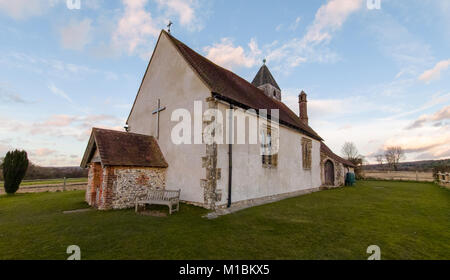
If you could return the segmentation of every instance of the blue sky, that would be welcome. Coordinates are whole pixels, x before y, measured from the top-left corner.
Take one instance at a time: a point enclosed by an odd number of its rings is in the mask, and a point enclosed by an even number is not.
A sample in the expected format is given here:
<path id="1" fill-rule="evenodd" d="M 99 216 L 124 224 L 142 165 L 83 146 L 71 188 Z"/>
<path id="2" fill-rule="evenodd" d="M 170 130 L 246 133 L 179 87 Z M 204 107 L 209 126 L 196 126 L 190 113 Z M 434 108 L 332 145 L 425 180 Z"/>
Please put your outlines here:
<path id="1" fill-rule="evenodd" d="M 310 125 L 325 139 L 327 144 L 338 153 L 345 141 L 353 141 L 370 162 L 374 156 L 390 145 L 400 145 L 406 150 L 408 160 L 450 158 L 450 25 L 450 0 L 381 0 L 381 9 L 369 9 L 365 0 L 294 1 L 120 0 L 80 0 L 81 9 L 69 9 L 65 0 L 0 0 L 0 156 L 12 148 L 26 149 L 32 161 L 42 165 L 62 166 L 79 164 L 92 126 L 121 129 L 129 112 L 160 31 L 170 19 L 174 22 L 172 34 L 203 55 L 250 81 L 256 73 L 264 58 L 281 88 L 283 101 L 298 113 L 297 95 L 302 90 L 308 93 Z"/>

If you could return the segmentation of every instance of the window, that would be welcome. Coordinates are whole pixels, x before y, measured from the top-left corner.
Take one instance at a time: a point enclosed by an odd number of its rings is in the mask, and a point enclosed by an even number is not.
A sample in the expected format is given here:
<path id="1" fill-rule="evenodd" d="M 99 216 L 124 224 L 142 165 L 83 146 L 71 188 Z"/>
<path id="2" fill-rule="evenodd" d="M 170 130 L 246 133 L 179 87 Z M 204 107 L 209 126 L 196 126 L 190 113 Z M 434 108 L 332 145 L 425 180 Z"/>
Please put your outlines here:
<path id="1" fill-rule="evenodd" d="M 304 170 L 310 170 L 311 168 L 312 154 L 312 140 L 307 138 L 304 138 L 303 136 L 302 141 L 302 165 Z"/>
<path id="2" fill-rule="evenodd" d="M 278 136 L 276 128 L 270 126 L 270 124 L 264 124 L 261 130 L 261 148 L 262 162 L 263 166 L 268 167 L 276 167 L 278 163 Z"/>

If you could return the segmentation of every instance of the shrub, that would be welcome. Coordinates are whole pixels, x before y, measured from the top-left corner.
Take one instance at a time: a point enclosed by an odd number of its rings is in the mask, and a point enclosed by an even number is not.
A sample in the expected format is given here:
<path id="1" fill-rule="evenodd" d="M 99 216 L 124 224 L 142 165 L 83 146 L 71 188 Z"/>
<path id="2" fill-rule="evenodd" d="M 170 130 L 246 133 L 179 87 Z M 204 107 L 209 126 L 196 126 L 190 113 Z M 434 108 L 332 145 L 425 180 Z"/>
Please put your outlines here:
<path id="1" fill-rule="evenodd" d="M 7 153 L 5 157 L 2 165 L 4 181 L 4 186 L 6 194 L 12 194 L 16 193 L 26 173 L 28 166 L 29 162 L 27 157 L 27 153 L 24 151 L 15 150 Z"/>

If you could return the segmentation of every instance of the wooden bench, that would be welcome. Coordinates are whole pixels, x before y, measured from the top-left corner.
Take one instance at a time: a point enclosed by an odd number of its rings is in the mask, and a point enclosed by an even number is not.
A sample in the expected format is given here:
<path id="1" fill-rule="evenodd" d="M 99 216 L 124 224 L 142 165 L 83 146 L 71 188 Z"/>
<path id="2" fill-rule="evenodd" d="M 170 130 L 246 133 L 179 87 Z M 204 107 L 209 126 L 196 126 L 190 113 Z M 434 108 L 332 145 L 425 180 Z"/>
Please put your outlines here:
<path id="1" fill-rule="evenodd" d="M 144 205 L 144 210 L 146 205 L 167 205 L 169 208 L 169 212 L 170 216 L 173 212 L 179 211 L 179 207 L 180 195 L 181 190 L 150 190 L 147 194 L 143 199 L 136 199 L 135 210 L 137 213 L 139 205 Z M 176 206 L 175 210 L 172 206 Z"/>

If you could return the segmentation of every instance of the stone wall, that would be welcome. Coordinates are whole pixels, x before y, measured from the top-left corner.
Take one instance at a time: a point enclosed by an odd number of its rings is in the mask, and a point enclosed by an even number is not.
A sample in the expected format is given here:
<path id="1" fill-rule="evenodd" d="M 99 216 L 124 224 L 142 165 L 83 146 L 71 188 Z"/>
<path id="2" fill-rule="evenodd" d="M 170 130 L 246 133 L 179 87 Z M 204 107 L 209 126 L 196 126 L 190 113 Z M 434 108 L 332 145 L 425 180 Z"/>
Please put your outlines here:
<path id="1" fill-rule="evenodd" d="M 102 167 L 100 163 L 92 163 L 89 165 L 88 176 L 88 183 L 86 189 L 85 199 L 87 203 L 91 206 L 95 207 L 98 205 L 97 196 L 100 190 L 99 189 L 102 185 L 103 178 L 102 171 L 103 173 Z"/>
<path id="2" fill-rule="evenodd" d="M 334 167 L 334 187 L 339 187 L 345 185 L 345 176 L 347 172 L 347 170 L 342 163 L 338 162 L 333 159 L 329 157 L 324 153 L 321 153 L 321 174 L 322 182 L 325 182 L 325 164 L 328 160 L 332 162 Z M 331 186 L 325 186 L 324 183 L 322 187 L 333 187 Z"/>
<path id="3" fill-rule="evenodd" d="M 165 189 L 166 185 L 166 169 L 162 168 L 140 168 L 118 167 L 114 167 L 112 171 L 108 176 L 113 179 L 110 187 L 112 191 L 111 200 L 111 205 L 107 205 L 113 209 L 121 209 L 134 207 L 136 198 L 144 197 L 149 189 L 156 190 Z"/>
<path id="4" fill-rule="evenodd" d="M 220 201 L 222 198 L 221 193 L 217 189 L 217 181 L 221 176 L 221 169 L 217 169 L 217 153 L 218 151 L 216 143 L 205 144 L 206 149 L 205 154 L 202 158 L 202 168 L 206 168 L 205 169 L 206 178 L 200 180 L 200 185 L 203 190 L 204 201 L 202 206 L 208 209 L 214 209 L 217 201 Z M 210 97 L 206 99 L 209 109 L 217 109 L 218 104 L 215 99 Z M 216 120 L 212 118 L 208 120 L 203 120 L 204 126 L 208 126 Z M 211 136 L 215 136 L 215 129 L 211 132 Z"/>
<path id="5" fill-rule="evenodd" d="M 128 167 L 113 167 L 107 166 L 102 168 L 100 164 L 92 163 L 89 168 L 88 182 L 85 199 L 88 204 L 100 210 L 119 209 L 130 208 L 134 207 L 136 198 L 144 196 L 149 189 L 165 189 L 166 175 L 166 168 L 150 168 Z M 100 174 L 102 178 L 95 178 L 99 176 Z"/>

